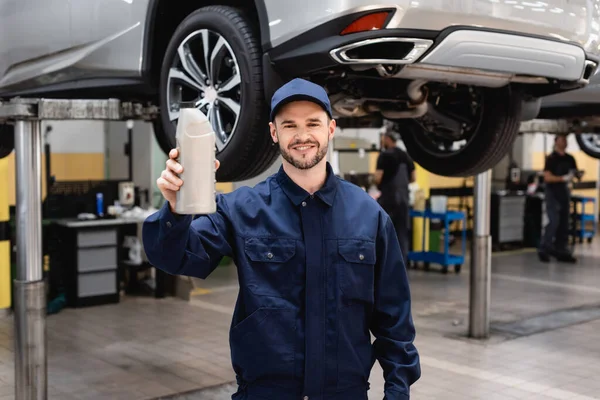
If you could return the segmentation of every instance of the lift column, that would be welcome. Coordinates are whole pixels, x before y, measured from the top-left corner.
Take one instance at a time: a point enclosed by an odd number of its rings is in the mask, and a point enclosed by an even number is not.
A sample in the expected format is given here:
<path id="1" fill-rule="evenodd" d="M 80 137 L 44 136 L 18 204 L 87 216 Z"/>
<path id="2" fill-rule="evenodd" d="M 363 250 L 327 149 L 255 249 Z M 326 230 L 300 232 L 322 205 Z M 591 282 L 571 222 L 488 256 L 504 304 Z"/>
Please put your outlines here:
<path id="1" fill-rule="evenodd" d="M 42 271 L 41 196 L 41 159 L 42 139 L 39 120 L 16 120 L 15 126 L 16 186 L 16 222 L 17 266 L 14 284 L 15 314 L 14 324 L 15 378 L 15 399 L 47 399 L 46 326 L 45 322 L 46 304 L 45 288 Z"/>
<path id="2" fill-rule="evenodd" d="M 489 317 L 490 311 L 491 271 L 491 252 L 492 246 L 490 232 L 491 179 L 491 169 L 476 176 L 474 186 L 474 217 L 471 259 L 470 290 L 469 336 L 473 338 L 482 339 L 489 337 L 489 331 L 490 321 Z"/>

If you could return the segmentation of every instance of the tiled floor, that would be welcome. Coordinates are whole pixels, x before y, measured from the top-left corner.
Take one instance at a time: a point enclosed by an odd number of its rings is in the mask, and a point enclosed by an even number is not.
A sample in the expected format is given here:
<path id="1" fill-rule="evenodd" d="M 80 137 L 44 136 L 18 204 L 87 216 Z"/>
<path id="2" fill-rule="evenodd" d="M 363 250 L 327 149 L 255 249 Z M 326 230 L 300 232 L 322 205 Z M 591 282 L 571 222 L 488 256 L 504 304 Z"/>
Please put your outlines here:
<path id="1" fill-rule="evenodd" d="M 190 303 L 175 299 L 127 298 L 117 305 L 96 307 L 77 310 L 69 309 L 48 317 L 49 393 L 51 399 L 149 399 L 216 386 L 211 392 L 191 393 L 178 397 L 187 400 L 224 400 L 230 398 L 230 388 L 218 386 L 234 380 L 229 361 L 228 330 L 236 294 L 235 268 L 221 267 L 208 280 L 197 283 L 203 287 Z M 460 275 L 410 270 L 414 306 L 413 311 L 418 333 L 416 343 L 422 358 L 423 376 L 412 389 L 412 400 L 444 399 L 568 399 L 573 400 L 600 399 L 600 319 L 519 338 L 496 333 L 486 342 L 465 339 L 468 322 L 469 275 L 466 267 Z M 585 305 L 600 305 L 600 246 L 595 243 L 577 249 L 581 259 L 578 265 L 539 264 L 534 253 L 503 254 L 493 257 L 492 322 L 498 324 Z M 0 318 L 0 400 L 14 399 L 12 339 L 12 318 Z M 370 399 L 382 399 L 383 379 L 377 365 L 372 374 Z"/>

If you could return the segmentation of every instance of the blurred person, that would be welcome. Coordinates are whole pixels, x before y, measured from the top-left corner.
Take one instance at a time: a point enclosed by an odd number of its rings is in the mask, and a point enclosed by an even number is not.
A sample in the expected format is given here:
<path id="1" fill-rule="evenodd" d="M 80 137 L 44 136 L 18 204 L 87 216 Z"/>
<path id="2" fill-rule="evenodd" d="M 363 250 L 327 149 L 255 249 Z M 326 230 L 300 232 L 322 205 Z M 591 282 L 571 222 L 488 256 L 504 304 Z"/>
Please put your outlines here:
<path id="1" fill-rule="evenodd" d="M 410 386 L 421 376 L 419 356 L 413 343 L 415 335 L 407 274 L 392 221 L 376 202 L 358 187 L 335 176 L 331 166 L 326 160 L 327 148 L 336 128 L 327 94 L 322 87 L 301 79 L 295 79 L 281 87 L 273 96 L 271 103 L 270 135 L 282 155 L 282 166 L 279 171 L 254 187 L 242 187 L 230 193 L 217 195 L 217 213 L 193 217 L 174 214 L 176 193 L 183 183 L 179 176 L 183 169 L 177 162 L 178 150 L 172 150 L 166 167 L 157 183 L 166 201 L 162 208 L 144 222 L 143 243 L 149 260 L 154 266 L 172 274 L 207 278 L 224 256 L 231 257 L 237 266 L 240 288 L 230 330 L 232 364 L 237 377 L 238 389 L 232 400 L 366 400 L 369 376 L 376 358 L 383 368 L 386 400 L 405 400 L 410 398 Z M 370 332 L 376 338 L 371 344 Z"/>
<path id="2" fill-rule="evenodd" d="M 407 153 L 397 147 L 396 143 L 399 137 L 397 133 L 390 130 L 385 130 L 381 137 L 381 151 L 378 158 L 374 178 L 374 182 L 378 187 L 380 194 L 377 200 L 381 206 L 389 215 L 393 223 L 398 238 L 405 263 L 406 265 L 409 245 L 409 226 L 410 222 L 409 213 L 409 183 L 415 182 L 415 166 L 413 161 Z"/>
<path id="3" fill-rule="evenodd" d="M 566 152 L 567 144 L 567 135 L 562 135 L 555 136 L 554 150 L 546 159 L 544 168 L 545 200 L 546 211 L 549 221 L 545 228 L 538 252 L 539 259 L 543 262 L 549 262 L 552 255 L 559 261 L 573 263 L 577 261 L 568 248 L 568 242 L 570 226 L 570 207 L 571 203 L 569 183 L 575 178 L 581 180 L 574 157 Z"/>

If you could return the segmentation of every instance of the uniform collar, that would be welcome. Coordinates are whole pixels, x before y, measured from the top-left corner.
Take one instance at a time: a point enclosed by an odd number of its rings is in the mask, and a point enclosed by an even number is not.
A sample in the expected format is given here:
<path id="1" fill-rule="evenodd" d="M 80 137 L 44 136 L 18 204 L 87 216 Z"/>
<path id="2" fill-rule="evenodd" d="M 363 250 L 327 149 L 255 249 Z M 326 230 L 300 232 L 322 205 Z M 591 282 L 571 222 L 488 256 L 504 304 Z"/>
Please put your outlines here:
<path id="1" fill-rule="evenodd" d="M 294 205 L 298 206 L 303 201 L 310 195 L 308 192 L 296 184 L 285 172 L 282 165 L 276 175 L 276 179 L 282 189 Z M 329 162 L 327 162 L 327 177 L 325 183 L 321 189 L 314 194 L 329 206 L 333 206 L 333 202 L 337 189 L 338 181 Z"/>

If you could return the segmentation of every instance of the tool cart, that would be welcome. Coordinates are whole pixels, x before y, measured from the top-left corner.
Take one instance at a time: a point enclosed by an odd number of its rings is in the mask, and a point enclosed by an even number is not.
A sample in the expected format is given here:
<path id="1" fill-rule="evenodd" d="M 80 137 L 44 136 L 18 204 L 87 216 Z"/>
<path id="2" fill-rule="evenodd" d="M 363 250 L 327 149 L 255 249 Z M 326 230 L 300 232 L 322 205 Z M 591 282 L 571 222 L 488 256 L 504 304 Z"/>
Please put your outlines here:
<path id="1" fill-rule="evenodd" d="M 571 212 L 570 216 L 571 222 L 570 236 L 572 245 L 578 242 L 581 243 L 586 240 L 591 243 L 596 233 L 597 227 L 597 223 L 596 216 L 597 212 L 596 205 L 596 199 L 592 197 L 577 196 L 573 195 L 571 198 Z M 585 208 L 589 203 L 592 209 L 591 213 Z"/>
<path id="2" fill-rule="evenodd" d="M 422 263 L 425 270 L 428 270 L 431 263 L 442 265 L 442 272 L 447 274 L 449 266 L 453 266 L 456 273 L 459 273 L 464 262 L 466 251 L 466 233 L 467 223 L 466 214 L 461 211 L 448 211 L 439 213 L 428 210 L 410 210 L 410 218 L 423 218 L 423 224 L 422 251 L 410 251 L 407 257 L 410 264 L 416 267 L 416 263 Z M 443 228 L 441 245 L 440 243 L 440 249 L 434 249 L 426 250 L 426 224 L 431 221 L 440 221 Z M 461 254 L 450 254 L 450 227 L 451 223 L 457 221 L 461 224 Z"/>

